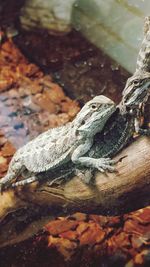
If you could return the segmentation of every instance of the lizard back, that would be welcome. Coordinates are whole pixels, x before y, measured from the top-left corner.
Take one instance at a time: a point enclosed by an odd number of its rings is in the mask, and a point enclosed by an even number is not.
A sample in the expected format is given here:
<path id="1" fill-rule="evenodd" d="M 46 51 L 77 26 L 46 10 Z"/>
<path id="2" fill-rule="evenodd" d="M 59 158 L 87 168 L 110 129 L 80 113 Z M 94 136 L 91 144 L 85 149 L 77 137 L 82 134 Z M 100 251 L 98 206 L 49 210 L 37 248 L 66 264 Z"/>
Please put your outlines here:
<path id="1" fill-rule="evenodd" d="M 14 158 L 15 161 L 21 161 L 22 165 L 26 167 L 30 172 L 32 172 L 36 173 L 45 171 L 51 168 L 55 168 L 68 160 L 68 157 L 75 143 L 76 139 L 76 138 L 73 131 L 73 123 L 69 123 L 65 126 L 60 127 L 52 129 L 51 129 L 41 134 L 36 138 L 31 141 L 17 151 Z M 11 164 L 15 163 L 13 162 L 13 160 Z"/>

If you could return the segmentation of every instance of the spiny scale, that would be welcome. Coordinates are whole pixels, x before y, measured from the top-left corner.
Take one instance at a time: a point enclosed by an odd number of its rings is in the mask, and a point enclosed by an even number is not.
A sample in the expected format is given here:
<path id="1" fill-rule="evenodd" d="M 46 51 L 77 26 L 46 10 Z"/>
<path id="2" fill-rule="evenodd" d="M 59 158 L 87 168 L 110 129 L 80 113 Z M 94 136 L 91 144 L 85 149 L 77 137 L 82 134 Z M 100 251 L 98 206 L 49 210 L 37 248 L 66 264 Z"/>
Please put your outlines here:
<path id="1" fill-rule="evenodd" d="M 150 16 L 149 16 L 145 18 L 144 29 L 144 37 L 139 53 L 137 60 L 136 71 L 139 71 L 150 72 Z"/>

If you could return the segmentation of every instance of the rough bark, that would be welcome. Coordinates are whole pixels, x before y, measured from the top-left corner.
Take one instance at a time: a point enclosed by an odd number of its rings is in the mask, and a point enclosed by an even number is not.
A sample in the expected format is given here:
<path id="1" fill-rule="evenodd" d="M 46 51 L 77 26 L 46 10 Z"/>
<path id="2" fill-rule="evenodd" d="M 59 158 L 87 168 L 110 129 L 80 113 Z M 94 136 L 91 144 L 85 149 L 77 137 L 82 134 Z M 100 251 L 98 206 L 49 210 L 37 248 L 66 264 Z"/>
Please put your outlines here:
<path id="1" fill-rule="evenodd" d="M 105 174 L 97 173 L 95 181 L 92 185 L 86 185 L 77 177 L 75 177 L 66 183 L 59 186 L 49 186 L 47 181 L 42 184 L 35 183 L 26 187 L 20 188 L 14 191 L 9 189 L 0 196 L 0 217 L 1 221 L 0 226 L 0 247 L 22 241 L 36 232 L 48 221 L 57 216 L 67 215 L 78 211 L 87 213 L 108 214 L 118 214 L 136 209 L 148 205 L 149 200 L 150 182 L 150 152 L 150 141 L 148 137 L 142 137 L 123 150 L 116 158 L 121 160 L 117 163 L 117 172 Z"/>

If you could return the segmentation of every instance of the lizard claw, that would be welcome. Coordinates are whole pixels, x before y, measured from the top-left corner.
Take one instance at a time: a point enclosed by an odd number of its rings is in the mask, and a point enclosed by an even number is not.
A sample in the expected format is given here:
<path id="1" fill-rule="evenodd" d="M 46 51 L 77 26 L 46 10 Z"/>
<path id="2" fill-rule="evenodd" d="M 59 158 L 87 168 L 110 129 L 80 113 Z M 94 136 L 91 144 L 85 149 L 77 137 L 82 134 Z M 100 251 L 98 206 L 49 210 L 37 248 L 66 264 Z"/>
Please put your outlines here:
<path id="1" fill-rule="evenodd" d="M 116 160 L 112 160 L 109 158 L 100 158 L 102 159 L 97 159 L 96 161 L 95 168 L 96 168 L 101 172 L 109 171 L 110 172 L 115 172 L 116 170 L 116 168 L 111 165 L 115 165 L 117 162 Z"/>

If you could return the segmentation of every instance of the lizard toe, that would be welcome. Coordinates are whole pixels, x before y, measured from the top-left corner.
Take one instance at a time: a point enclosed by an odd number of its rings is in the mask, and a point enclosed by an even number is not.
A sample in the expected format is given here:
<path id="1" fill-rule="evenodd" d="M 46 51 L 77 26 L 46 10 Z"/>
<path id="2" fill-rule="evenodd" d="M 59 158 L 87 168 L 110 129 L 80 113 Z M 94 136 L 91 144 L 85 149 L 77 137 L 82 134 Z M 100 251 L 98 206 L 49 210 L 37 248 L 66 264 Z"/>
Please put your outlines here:
<path id="1" fill-rule="evenodd" d="M 110 160 L 109 163 L 110 165 L 114 165 L 119 161 L 115 160 Z"/>
<path id="2" fill-rule="evenodd" d="M 104 167 L 97 167 L 97 168 L 100 172 L 104 173 L 106 171 L 102 168 Z"/>
<path id="3" fill-rule="evenodd" d="M 110 158 L 105 158 L 103 162 L 105 163 L 103 164 L 110 165 L 115 165 L 117 162 L 117 160 L 113 160 Z"/>
<path id="4" fill-rule="evenodd" d="M 108 162 L 112 161 L 111 160 L 111 158 L 102 158 L 101 161 L 105 163 Z"/>
<path id="5" fill-rule="evenodd" d="M 115 172 L 116 170 L 116 168 L 112 166 L 108 165 L 106 165 L 107 171 L 111 172 Z"/>
<path id="6" fill-rule="evenodd" d="M 108 164 L 103 164 L 102 166 L 103 170 L 111 172 L 114 172 L 115 171 L 115 167 L 112 166 Z"/>

